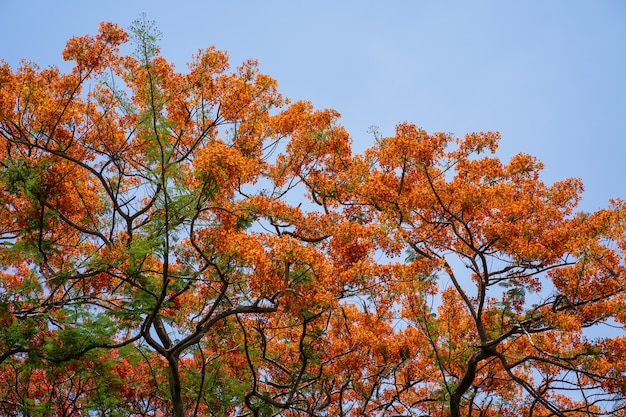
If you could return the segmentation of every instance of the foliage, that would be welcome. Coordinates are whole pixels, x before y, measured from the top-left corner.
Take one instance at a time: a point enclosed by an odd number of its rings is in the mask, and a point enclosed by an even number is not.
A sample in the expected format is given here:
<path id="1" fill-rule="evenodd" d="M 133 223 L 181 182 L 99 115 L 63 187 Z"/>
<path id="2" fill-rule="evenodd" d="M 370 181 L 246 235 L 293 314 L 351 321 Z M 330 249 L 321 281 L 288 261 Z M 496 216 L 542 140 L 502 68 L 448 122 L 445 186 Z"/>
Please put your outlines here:
<path id="1" fill-rule="evenodd" d="M 103 23 L 97 35 L 70 38 L 62 57 L 75 63 L 70 73 L 25 62 L 16 70 L 0 65 L 0 381 L 1 415 L 58 416 L 80 415 L 189 416 L 354 416 L 363 415 L 542 416 L 625 415 L 626 381 L 625 293 L 626 204 L 615 199 L 608 208 L 589 214 L 575 211 L 583 186 L 573 178 L 547 186 L 540 180 L 541 162 L 522 153 L 505 163 L 495 155 L 500 134 L 484 131 L 459 138 L 440 133 L 430 134 L 410 123 L 399 124 L 394 135 L 386 138 L 376 131 L 374 145 L 362 154 L 351 153 L 350 138 L 333 110 L 317 110 L 308 102 L 291 102 L 278 94 L 276 81 L 259 72 L 256 61 L 247 61 L 231 72 L 227 53 L 211 48 L 199 51 L 183 74 L 159 54 L 157 28 L 143 18 L 130 27 L 136 50 L 129 56 L 119 52 L 130 36 L 115 24 Z"/>

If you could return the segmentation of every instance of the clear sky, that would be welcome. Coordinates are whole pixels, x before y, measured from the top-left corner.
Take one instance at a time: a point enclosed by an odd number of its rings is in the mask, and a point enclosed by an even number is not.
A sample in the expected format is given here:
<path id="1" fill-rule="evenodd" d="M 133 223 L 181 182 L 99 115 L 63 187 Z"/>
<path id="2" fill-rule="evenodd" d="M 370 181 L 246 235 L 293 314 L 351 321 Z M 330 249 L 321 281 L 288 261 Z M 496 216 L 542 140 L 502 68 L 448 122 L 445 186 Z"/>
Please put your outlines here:
<path id="1" fill-rule="evenodd" d="M 126 28 L 144 11 L 163 33 L 162 54 L 182 71 L 196 50 L 212 45 L 230 52 L 233 66 L 248 58 L 259 59 L 261 70 L 278 80 L 281 93 L 293 99 L 309 99 L 318 107 L 331 107 L 342 113 L 342 122 L 352 135 L 356 152 L 365 149 L 372 141 L 367 127 L 377 125 L 385 136 L 393 134 L 395 124 L 408 120 L 430 131 L 447 131 L 459 136 L 471 131 L 498 130 L 504 136 L 499 154 L 506 159 L 520 151 L 537 156 L 546 166 L 543 178 L 547 183 L 568 177 L 582 177 L 586 188 L 582 208 L 589 211 L 605 206 L 611 196 L 626 199 L 626 5 L 625 0 L 480 0 L 344 1 L 336 0 L 178 1 L 0 0 L 0 54 L 14 69 L 22 57 L 43 66 L 57 65 L 64 69 L 61 52 L 68 37 L 96 32 L 99 21 L 112 21 Z"/>

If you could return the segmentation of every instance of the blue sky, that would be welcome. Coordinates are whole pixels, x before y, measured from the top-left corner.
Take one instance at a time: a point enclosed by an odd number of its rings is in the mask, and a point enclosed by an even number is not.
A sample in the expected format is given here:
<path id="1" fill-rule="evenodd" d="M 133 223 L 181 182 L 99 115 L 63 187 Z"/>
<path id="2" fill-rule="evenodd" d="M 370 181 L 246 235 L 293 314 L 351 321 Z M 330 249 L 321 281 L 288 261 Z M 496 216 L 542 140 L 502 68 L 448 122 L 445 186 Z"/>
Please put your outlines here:
<path id="1" fill-rule="evenodd" d="M 144 11 L 163 33 L 161 53 L 181 70 L 197 50 L 212 45 L 230 52 L 233 66 L 248 58 L 259 59 L 261 70 L 278 80 L 280 92 L 293 99 L 309 99 L 318 107 L 331 107 L 342 113 L 342 122 L 352 135 L 356 152 L 367 148 L 373 139 L 367 132 L 369 126 L 377 125 L 385 136 L 393 133 L 395 124 L 408 120 L 430 131 L 443 131 L 461 135 L 469 131 L 498 130 L 503 134 L 500 156 L 506 159 L 520 151 L 537 156 L 546 166 L 543 178 L 547 183 L 568 177 L 582 177 L 586 189 L 581 207 L 587 211 L 606 206 L 610 197 L 626 198 L 625 164 L 626 149 L 626 0 L 428 1 L 296 1 L 154 1 L 0 0 L 0 55 L 15 69 L 21 57 L 36 62 L 41 66 L 58 65 L 64 68 L 60 54 L 68 37 L 96 32 L 99 21 L 112 21 L 126 28 Z"/>

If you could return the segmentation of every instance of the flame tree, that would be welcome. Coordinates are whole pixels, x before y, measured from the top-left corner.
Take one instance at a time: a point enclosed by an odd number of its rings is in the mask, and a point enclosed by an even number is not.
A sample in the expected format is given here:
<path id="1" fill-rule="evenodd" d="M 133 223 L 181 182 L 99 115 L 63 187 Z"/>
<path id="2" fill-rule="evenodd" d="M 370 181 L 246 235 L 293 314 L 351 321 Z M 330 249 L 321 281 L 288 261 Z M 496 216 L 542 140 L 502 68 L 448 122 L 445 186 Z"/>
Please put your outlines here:
<path id="1" fill-rule="evenodd" d="M 198 51 L 184 73 L 160 56 L 156 27 L 144 18 L 135 22 L 130 32 L 136 48 L 129 56 L 119 52 L 130 36 L 115 24 L 101 24 L 98 34 L 70 39 L 62 56 L 75 64 L 69 73 L 24 61 L 15 72 L 6 64 L 0 65 L 0 267 L 0 411 L 6 415 L 133 415 L 137 416 L 272 415 L 584 416 L 623 413 L 625 390 L 624 288 L 625 206 L 620 200 L 595 213 L 575 212 L 583 188 L 577 179 L 546 185 L 539 179 L 541 163 L 520 153 L 505 164 L 494 155 L 500 135 L 482 132 L 459 138 L 426 132 L 405 122 L 392 137 L 375 136 L 375 144 L 361 155 L 352 155 L 349 136 L 332 110 L 316 110 L 309 102 L 291 102 L 278 94 L 276 81 L 260 72 L 252 60 L 230 71 L 227 53 L 211 48 Z M 613 330 L 598 338 L 590 331 L 611 325 Z"/>

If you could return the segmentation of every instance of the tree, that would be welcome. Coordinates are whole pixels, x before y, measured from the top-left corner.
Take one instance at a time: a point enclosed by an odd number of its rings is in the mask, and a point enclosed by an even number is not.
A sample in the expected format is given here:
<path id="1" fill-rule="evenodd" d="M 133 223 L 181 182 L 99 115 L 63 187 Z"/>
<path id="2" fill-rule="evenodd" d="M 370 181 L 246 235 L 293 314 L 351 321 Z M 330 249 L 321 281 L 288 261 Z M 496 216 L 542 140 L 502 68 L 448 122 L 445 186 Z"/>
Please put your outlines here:
<path id="1" fill-rule="evenodd" d="M 427 132 L 405 122 L 391 138 L 375 137 L 375 144 L 362 155 L 352 155 L 349 136 L 333 110 L 316 110 L 309 102 L 291 102 L 278 94 L 276 82 L 249 60 L 230 72 L 227 53 L 212 48 L 200 50 L 183 74 L 161 56 L 157 46 L 160 34 L 144 17 L 131 26 L 134 54 L 120 53 L 129 36 L 115 24 L 102 24 L 97 35 L 70 39 L 62 55 L 75 63 L 70 73 L 25 62 L 14 72 L 6 63 L 0 67 L 0 199 L 0 258 L 2 270 L 0 297 L 0 410 L 7 415 L 257 415 L 455 415 L 592 415 L 623 412 L 626 389 L 623 332 L 594 337 L 589 331 L 605 324 L 624 330 L 626 229 L 625 204 L 616 199 L 609 208 L 588 214 L 574 212 L 583 187 L 574 179 L 547 186 L 539 180 L 541 164 L 528 155 L 516 155 L 507 165 L 483 151 L 495 152 L 500 137 L 494 133 L 471 134 L 462 139 Z"/>
<path id="2" fill-rule="evenodd" d="M 405 327 L 394 336 L 402 343 L 392 362 L 386 357 L 376 362 L 382 370 L 391 363 L 401 364 L 378 383 L 384 394 L 371 398 L 370 413 L 391 408 L 402 413 L 430 415 L 624 415 L 626 379 L 623 356 L 624 299 L 625 204 L 614 200 L 611 208 L 593 213 L 574 213 L 583 187 L 579 180 L 567 180 L 547 186 L 538 179 L 542 165 L 534 158 L 520 153 L 504 165 L 497 157 L 481 156 L 486 151 L 495 152 L 500 136 L 495 133 L 470 134 L 459 140 L 444 134 L 431 135 L 408 123 L 398 125 L 395 136 L 381 139 L 354 164 L 348 178 L 359 178 L 357 192 L 344 198 L 360 211 L 359 216 L 379 226 L 409 253 L 406 263 L 393 265 L 394 273 L 377 291 L 377 314 L 386 318 L 398 313 Z M 604 323 L 608 332 L 591 338 Z"/>

